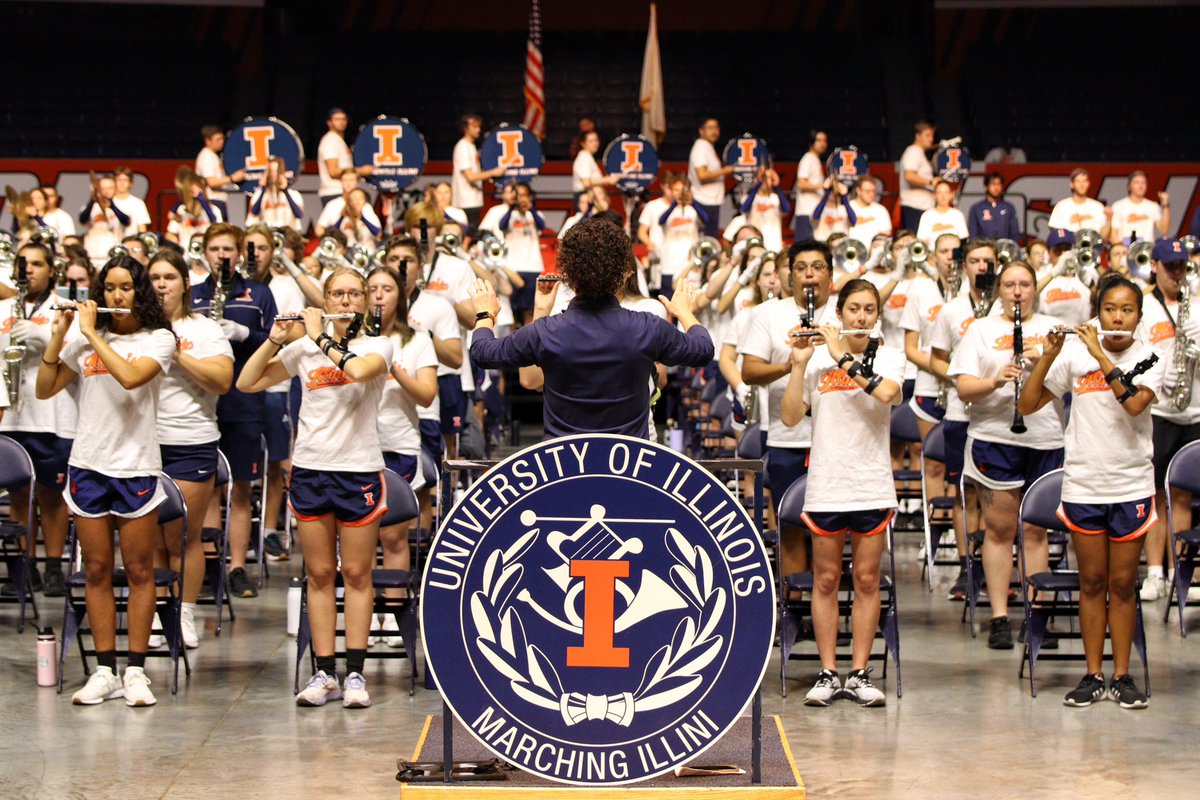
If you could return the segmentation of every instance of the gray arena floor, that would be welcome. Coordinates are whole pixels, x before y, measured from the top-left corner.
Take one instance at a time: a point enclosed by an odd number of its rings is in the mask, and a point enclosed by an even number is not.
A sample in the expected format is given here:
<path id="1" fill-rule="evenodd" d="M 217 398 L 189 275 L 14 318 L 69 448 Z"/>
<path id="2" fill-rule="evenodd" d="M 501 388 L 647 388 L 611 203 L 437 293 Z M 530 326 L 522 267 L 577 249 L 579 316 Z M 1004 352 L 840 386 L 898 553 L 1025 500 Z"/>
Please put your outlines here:
<path id="1" fill-rule="evenodd" d="M 959 606 L 942 599 L 950 574 L 940 575 L 942 590 L 930 596 L 920 582 L 914 542 L 900 540 L 900 596 L 904 697 L 896 700 L 893 680 L 882 682 L 889 695 L 886 709 L 863 709 L 844 701 L 826 709 L 806 708 L 801 701 L 816 671 L 810 661 L 789 665 L 789 696 L 781 699 L 775 657 L 763 687 L 765 712 L 782 715 L 797 763 L 812 798 L 1108 797 L 1189 796 L 1200 778 L 1194 735 L 1200 666 L 1200 633 L 1181 640 L 1174 617 L 1166 627 L 1160 621 L 1161 603 L 1146 606 L 1153 695 L 1148 710 L 1124 711 L 1109 701 L 1082 710 L 1063 707 L 1061 697 L 1083 674 L 1077 663 L 1042 663 L 1038 699 L 1017 676 L 1019 651 L 993 652 L 958 623 Z M 211 606 L 200 610 L 206 624 L 200 649 L 192 652 L 193 675 L 174 698 L 169 694 L 167 661 L 152 661 L 148 669 L 160 704 L 151 709 L 132 709 L 115 700 L 96 707 L 73 707 L 65 695 L 35 686 L 34 633 L 15 634 L 15 606 L 0 606 L 0 688 L 7 697 L 0 734 L 0 796 L 16 798 L 243 797 L 396 797 L 395 761 L 411 756 L 426 715 L 441 710 L 438 695 L 420 688 L 409 698 L 407 661 L 367 662 L 373 708 L 347 712 L 339 704 L 316 709 L 296 708 L 290 692 L 295 643 L 285 632 L 287 580 L 299 563 L 278 564 L 262 597 L 237 603 L 238 621 L 215 638 Z M 71 660 L 66 673 L 71 691 L 84 681 L 78 659 Z M 62 615 L 57 601 L 49 614 L 57 631 Z M 1200 626 L 1199 610 L 1190 613 L 1194 625 Z"/>

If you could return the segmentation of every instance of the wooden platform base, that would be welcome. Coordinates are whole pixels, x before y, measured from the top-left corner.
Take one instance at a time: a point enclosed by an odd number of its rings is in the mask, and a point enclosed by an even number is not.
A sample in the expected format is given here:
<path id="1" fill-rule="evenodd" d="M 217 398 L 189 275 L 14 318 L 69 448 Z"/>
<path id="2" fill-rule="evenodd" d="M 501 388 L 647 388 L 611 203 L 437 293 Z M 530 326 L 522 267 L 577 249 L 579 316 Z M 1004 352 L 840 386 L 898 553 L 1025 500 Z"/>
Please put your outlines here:
<path id="1" fill-rule="evenodd" d="M 789 748 L 782 722 L 777 715 L 764 719 L 762 742 L 762 783 L 756 786 L 750 782 L 751 748 L 751 722 L 749 716 L 739 720 L 726 735 L 697 760 L 702 764 L 735 764 L 746 770 L 746 774 L 679 778 L 671 774 L 630 785 L 608 788 L 567 786 L 520 770 L 509 771 L 504 780 L 455 783 L 449 784 L 433 782 L 401 783 L 399 796 L 405 800 L 448 800 L 455 798 L 508 797 L 535 797 L 539 800 L 574 800 L 587 794 L 618 797 L 624 800 L 684 800 L 688 798 L 755 800 L 804 800 L 806 791 Z M 411 761 L 441 761 L 442 719 L 440 715 L 429 715 Z M 457 762 L 490 759 L 494 756 L 457 724 L 454 733 L 454 758 Z"/>

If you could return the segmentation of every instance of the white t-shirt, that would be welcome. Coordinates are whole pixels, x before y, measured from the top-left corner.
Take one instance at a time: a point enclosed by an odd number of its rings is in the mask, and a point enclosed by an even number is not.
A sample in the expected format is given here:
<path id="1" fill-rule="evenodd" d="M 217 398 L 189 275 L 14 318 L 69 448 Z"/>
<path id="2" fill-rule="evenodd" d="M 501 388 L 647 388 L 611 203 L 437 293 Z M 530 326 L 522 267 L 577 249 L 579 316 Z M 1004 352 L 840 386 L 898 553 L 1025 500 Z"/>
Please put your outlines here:
<path id="1" fill-rule="evenodd" d="M 392 452 L 404 455 L 418 455 L 421 449 L 418 407 L 415 401 L 401 386 L 389 371 L 380 400 L 377 425 L 380 445 L 383 452 Z M 420 368 L 439 367 L 431 337 L 424 332 L 417 332 L 403 345 L 399 334 L 392 334 L 387 338 L 391 341 L 393 356 L 392 366 L 401 368 L 415 379 Z"/>
<path id="2" fill-rule="evenodd" d="M 740 375 L 744 358 L 740 350 L 750 321 L 756 308 L 751 297 L 750 304 L 743 306 L 737 306 L 739 309 L 724 330 L 724 337 L 721 341 L 718 350 L 718 358 L 724 345 L 732 345 L 737 349 L 736 364 Z M 767 387 L 761 386 L 750 386 L 754 397 L 753 401 L 758 407 L 760 428 L 769 427 L 769 412 Z"/>
<path id="3" fill-rule="evenodd" d="M 350 149 L 341 135 L 329 129 L 322 137 L 319 143 L 317 153 L 319 182 L 318 189 L 318 196 L 323 197 L 342 194 L 343 188 L 339 178 L 331 177 L 326 162 L 333 159 L 337 166 L 344 170 L 353 168 L 353 161 Z"/>
<path id="4" fill-rule="evenodd" d="M 415 331 L 429 334 L 433 338 L 445 341 L 457 339 L 462 342 L 461 330 L 453 307 L 445 298 L 422 292 L 409 308 L 408 321 Z M 418 418 L 440 421 L 440 401 L 436 398 L 429 407 L 418 407 Z M 461 368 L 452 368 L 438 361 L 438 376 L 455 375 L 460 373 Z M 464 364 L 467 363 L 467 351 L 463 351 Z"/>
<path id="5" fill-rule="evenodd" d="M 724 200 L 726 195 L 724 178 L 719 178 L 707 183 L 701 183 L 698 174 L 697 167 L 703 167 L 710 172 L 718 172 L 722 167 L 720 159 L 712 143 L 698 137 L 691 148 L 688 165 L 688 176 L 694 201 L 707 206 L 719 206 Z"/>
<path id="6" fill-rule="evenodd" d="M 13 409 L 8 407 L 6 372 L 0 367 L 0 384 L 3 388 L 5 410 L 0 425 L 0 431 L 38 432 L 56 434 L 59 430 L 56 408 L 58 397 L 40 401 L 36 396 L 36 383 L 40 364 L 41 354 L 28 347 L 21 362 L 20 399 L 19 408 Z M 44 337 L 47 342 L 55 313 L 50 307 L 59 300 L 52 291 L 40 305 L 26 303 L 26 317 L 46 333 Z M 7 348 L 11 341 L 10 333 L 15 320 L 16 297 L 0 301 L 0 352 Z"/>
<path id="7" fill-rule="evenodd" d="M 1091 318 L 1091 292 L 1076 276 L 1060 275 L 1050 280 L 1043 289 L 1040 295 L 1040 312 L 1055 317 L 1063 324 L 1072 327 L 1082 324 Z"/>
<path id="8" fill-rule="evenodd" d="M 299 209 L 304 210 L 303 198 L 300 193 L 293 189 L 287 189 L 286 193 L 278 190 L 266 191 L 260 187 L 254 193 L 247 208 L 246 227 L 261 223 L 273 227 L 290 227 L 298 232 L 302 231 L 301 218 L 297 217 L 288 200 L 289 196 Z M 262 196 L 258 215 L 249 211 Z"/>
<path id="9" fill-rule="evenodd" d="M 676 276 L 690 264 L 690 250 L 700 237 L 700 223 L 698 214 L 692 205 L 674 207 L 662 228 L 663 243 L 659 253 L 662 272 L 664 276 Z"/>
<path id="10" fill-rule="evenodd" d="M 1144 296 L 1143 315 L 1140 327 L 1142 340 L 1155 350 L 1166 367 L 1163 390 L 1152 410 L 1153 415 L 1179 425 L 1188 425 L 1200 422 L 1200 370 L 1196 370 L 1189 407 L 1181 412 L 1175 411 L 1168 403 L 1167 392 L 1175 387 L 1176 380 L 1174 368 L 1174 351 L 1176 340 L 1176 332 L 1173 320 L 1178 320 L 1178 305 L 1172 302 L 1166 310 L 1153 294 Z M 1200 313 L 1192 312 L 1185 326 L 1185 332 L 1194 341 L 1200 341 Z"/>
<path id="11" fill-rule="evenodd" d="M 81 377 L 80 406 L 86 410 L 87 422 L 78 427 L 68 462 L 70 466 L 96 471 L 115 479 L 158 474 L 162 467 L 156 426 L 148 422 L 157 418 L 160 388 L 169 369 L 176 346 L 175 337 L 166 329 L 143 329 L 131 334 L 118 335 L 108 331 L 103 333 L 104 340 L 122 358 L 132 361 L 148 356 L 158 362 L 163 370 L 150 381 L 135 389 L 127 390 L 117 382 L 87 340 L 82 335 L 68 340 L 61 353 L 62 362 Z"/>
<path id="12" fill-rule="evenodd" d="M 442 297 L 452 305 L 471 300 L 471 292 L 475 284 L 475 275 L 469 264 L 461 259 L 441 253 L 436 256 L 436 261 L 427 284 L 421 295 L 429 294 Z M 462 385 L 464 390 L 474 390 L 474 381 L 471 369 L 467 368 L 470 343 L 471 330 L 460 325 L 460 338 L 463 350 L 464 368 L 452 372 L 462 375 Z"/>
<path id="13" fill-rule="evenodd" d="M 1014 435 L 1010 430 L 1015 405 L 1014 385 L 1010 382 L 980 400 L 972 402 L 969 409 L 969 435 L 975 439 L 1042 450 L 1051 450 L 1063 447 L 1063 414 L 1061 400 L 1049 404 L 1033 414 L 1023 416 L 1028 432 Z M 1013 361 L 1013 323 L 1002 316 L 989 316 L 975 321 L 970 327 L 953 354 L 948 372 L 951 377 L 966 375 L 986 379 L 996 376 L 1003 367 Z M 1022 323 L 1024 347 L 1040 347 L 1046 332 L 1062 323 L 1055 318 L 1035 313 Z M 1030 368 L 1027 364 L 1025 375 L 1029 374 Z"/>
<path id="14" fill-rule="evenodd" d="M 824 181 L 825 173 L 824 167 L 819 157 L 808 150 L 800 160 L 797 169 L 797 181 L 802 179 L 812 184 L 819 185 Z M 818 204 L 821 194 L 819 190 L 811 190 L 807 191 L 797 190 L 795 212 L 799 216 L 810 216 Z"/>
<path id="15" fill-rule="evenodd" d="M 952 207 L 943 212 L 933 208 L 924 211 L 921 217 L 916 234 L 918 238 L 932 250 L 938 237 L 943 234 L 950 233 L 965 241 L 969 236 L 965 217 L 959 209 Z"/>
<path id="16" fill-rule="evenodd" d="M 659 219 L 671 204 L 662 197 L 659 197 L 649 201 L 643 206 L 638 220 L 639 224 L 647 227 L 648 237 L 657 249 L 662 246 L 663 239 L 663 230 L 659 223 Z"/>
<path id="17" fill-rule="evenodd" d="M 347 235 L 349 243 L 356 243 L 367 244 L 374 248 L 377 236 L 364 224 L 364 220 L 374 226 L 376 230 L 381 230 L 379 218 L 374 209 L 369 204 L 363 206 L 359 220 L 352 223 L 344 214 L 346 205 L 344 196 L 340 196 L 331 200 L 324 206 L 315 225 L 323 230 L 331 228 L 335 226 Z"/>
<path id="18" fill-rule="evenodd" d="M 890 235 L 893 230 L 891 216 L 883 206 L 876 202 L 865 206 L 859 203 L 857 199 L 851 199 L 850 204 L 856 216 L 856 224 L 850 227 L 848 234 L 850 238 L 857 240 L 869 248 L 874 238 L 879 234 Z"/>
<path id="19" fill-rule="evenodd" d="M 507 211 L 508 207 L 505 203 L 499 203 L 490 207 L 483 215 L 479 226 L 479 230 L 489 230 L 503 237 L 503 233 L 499 228 L 499 223 Z"/>
<path id="20" fill-rule="evenodd" d="M 596 182 L 604 177 L 594 156 L 586 150 L 581 150 L 576 156 L 573 164 L 572 175 L 572 192 L 577 193 L 584 191 L 585 187 L 583 183 L 584 178 Z"/>
<path id="21" fill-rule="evenodd" d="M 216 417 L 217 395 L 204 389 L 193 380 L 181 366 L 175 365 L 171 372 L 162 379 L 157 420 L 157 437 L 161 445 L 196 445 L 217 441 L 220 437 Z M 219 325 L 209 318 L 198 314 L 193 314 L 173 322 L 173 328 L 179 340 L 178 350 L 200 360 L 215 357 L 225 357 L 232 363 L 234 358 L 231 346 Z"/>
<path id="22" fill-rule="evenodd" d="M 899 326 L 905 334 L 910 331 L 919 332 L 919 348 L 922 353 L 930 353 L 933 330 L 944 304 L 944 298 L 934 281 L 928 277 L 913 280 L 908 289 L 908 298 L 900 318 Z M 921 397 L 935 397 L 939 394 L 940 380 L 932 373 L 918 368 L 916 373 L 914 395 Z M 910 368 L 916 366 L 909 361 Z"/>
<path id="23" fill-rule="evenodd" d="M 818 241 L 825 241 L 834 233 L 846 233 L 849 229 L 849 219 L 846 209 L 841 200 L 841 196 L 831 195 L 822 210 L 820 220 L 811 220 L 814 231 L 814 238 Z"/>
<path id="24" fill-rule="evenodd" d="M 583 220 L 585 212 L 578 212 L 567 218 L 560 227 L 556 238 L 561 241 L 567 232 L 576 224 Z"/>
<path id="25" fill-rule="evenodd" d="M 195 161 L 194 170 L 197 175 L 203 178 L 224 177 L 226 173 L 220 155 L 204 146 L 199 152 Z M 227 202 L 228 196 L 226 192 L 218 189 L 207 188 L 207 198 L 221 202 Z"/>
<path id="26" fill-rule="evenodd" d="M 930 348 L 943 350 L 952 355 L 975 319 L 969 295 L 962 295 L 943 305 L 937 317 L 930 337 Z M 966 405 L 958 397 L 955 382 L 951 379 L 948 392 L 946 412 L 944 419 L 948 421 L 967 422 L 969 418 Z"/>
<path id="27" fill-rule="evenodd" d="M 925 183 L 933 180 L 933 168 L 923 148 L 914 143 L 908 146 L 903 152 L 899 163 L 900 193 L 900 205 L 920 210 L 925 210 L 933 208 L 935 204 L 933 192 L 927 188 L 910 186 L 904 176 L 906 171 L 914 171 Z"/>
<path id="28" fill-rule="evenodd" d="M 1089 354 L 1085 345 L 1075 337 L 1069 337 L 1044 380 L 1044 387 L 1059 398 L 1068 392 L 1072 394 L 1071 412 L 1065 434 L 1065 456 L 1062 500 L 1074 503 L 1115 503 L 1143 499 L 1155 495 L 1151 414 L 1130 415 L 1124 410 L 1101 372 L 1098 361 Z M 1113 365 L 1127 371 L 1154 351 L 1147 345 L 1135 342 L 1120 354 L 1104 349 Z M 1134 379 L 1134 385 L 1149 388 L 1160 398 L 1166 363 L 1161 358 L 1148 371 Z"/>
<path id="29" fill-rule="evenodd" d="M 375 472 L 383 469 L 384 465 L 376 424 L 380 399 L 388 375 L 383 374 L 365 382 L 354 382 L 326 356 L 310 337 L 306 336 L 284 347 L 279 357 L 288 374 L 301 377 L 302 397 L 297 435 L 292 460 L 294 466 L 317 470 L 352 472 Z M 377 353 L 389 365 L 393 359 L 392 343 L 385 337 L 359 337 L 349 344 L 350 351 L 360 356 Z"/>
<path id="30" fill-rule="evenodd" d="M 76 231 L 75 222 L 71 215 L 61 208 L 57 208 L 44 214 L 42 218 L 44 223 L 58 232 L 61 240 L 61 238 L 75 235 Z"/>
<path id="31" fill-rule="evenodd" d="M 758 228 L 761 233 L 764 244 L 767 249 L 778 252 L 783 247 L 780 205 L 780 197 L 773 191 L 768 196 L 756 192 L 749 212 L 746 216 L 746 223 Z"/>
<path id="32" fill-rule="evenodd" d="M 790 363 L 792 347 L 791 332 L 801 330 L 802 305 L 790 298 L 780 298 L 759 304 L 752 311 L 743 337 L 739 343 L 739 355 L 759 357 L 769 364 Z M 780 420 L 780 408 L 789 375 L 785 375 L 768 385 L 769 422 L 767 444 L 773 447 L 800 449 L 810 447 L 812 442 L 812 426 L 809 417 L 792 427 L 784 426 Z M 836 298 L 830 297 L 827 303 L 817 310 L 817 324 L 836 323 Z"/>
<path id="33" fill-rule="evenodd" d="M 148 231 L 152 223 L 146 204 L 141 198 L 131 195 L 125 198 L 114 198 L 112 202 L 124 213 L 130 217 L 130 224 L 126 229 L 128 233 L 138 233 L 143 225 Z"/>
<path id="34" fill-rule="evenodd" d="M 276 304 L 277 313 L 281 314 L 300 313 L 309 305 L 297 281 L 289 275 L 280 275 L 269 271 L 267 284 Z M 285 380 L 264 390 L 268 393 L 284 393 L 290 390 L 291 380 Z"/>
<path id="35" fill-rule="evenodd" d="M 932 287 L 932 292 L 936 293 L 936 284 L 924 274 L 916 274 L 897 283 L 892 292 L 884 303 L 879 324 L 884 344 L 903 349 L 905 331 L 902 327 L 901 322 L 911 295 L 927 291 Z M 918 376 L 915 364 L 908 363 L 906 367 L 905 380 L 914 379 Z M 877 285 L 877 289 L 890 279 L 887 274 L 870 271 L 866 275 L 878 275 L 871 282 L 882 279 L 883 283 Z"/>
<path id="36" fill-rule="evenodd" d="M 825 345 L 817 347 L 805 370 L 802 399 L 812 408 L 812 442 L 804 507 L 805 512 L 836 512 L 894 508 L 897 504 L 890 454 L 890 417 L 892 406 L 903 401 L 899 392 L 891 405 L 882 403 L 864 392 L 833 359 Z M 879 346 L 873 367 L 876 374 L 898 384 L 902 382 L 905 360 L 904 352 L 888 346 Z"/>
<path id="37" fill-rule="evenodd" d="M 1127 240 L 1134 234 L 1138 239 L 1154 242 L 1159 238 L 1157 225 L 1162 220 L 1162 208 L 1157 202 L 1144 198 L 1136 204 L 1129 196 L 1116 201 L 1112 206 L 1112 232 L 1118 239 Z"/>
<path id="38" fill-rule="evenodd" d="M 478 150 L 475 144 L 464 137 L 459 140 L 454 147 L 452 157 L 453 173 L 451 183 L 453 205 L 459 208 L 480 208 L 483 204 L 482 181 L 472 182 L 467 180 L 464 174 L 465 169 L 475 172 L 481 171 Z"/>
<path id="39" fill-rule="evenodd" d="M 540 245 L 540 233 L 537 222 L 531 212 L 521 212 L 514 209 L 509 218 L 508 229 L 500 232 L 508 247 L 507 266 L 518 273 L 540 274 L 544 268 Z"/>
<path id="40" fill-rule="evenodd" d="M 1074 232 L 1084 228 L 1099 231 L 1106 223 L 1105 208 L 1103 204 L 1091 198 L 1085 198 L 1082 203 L 1075 203 L 1073 196 L 1069 196 L 1054 205 L 1049 221 L 1049 228 L 1054 229 L 1063 229 Z"/>

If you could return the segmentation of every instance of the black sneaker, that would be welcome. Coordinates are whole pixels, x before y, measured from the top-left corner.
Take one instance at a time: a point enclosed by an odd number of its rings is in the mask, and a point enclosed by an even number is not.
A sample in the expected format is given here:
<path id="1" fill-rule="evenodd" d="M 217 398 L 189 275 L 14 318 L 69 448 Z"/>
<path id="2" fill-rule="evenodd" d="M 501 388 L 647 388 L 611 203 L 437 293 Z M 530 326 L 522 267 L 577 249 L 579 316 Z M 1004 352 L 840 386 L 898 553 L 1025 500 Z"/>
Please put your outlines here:
<path id="1" fill-rule="evenodd" d="M 30 563 L 28 567 L 29 573 L 29 585 L 32 592 L 38 592 L 42 590 L 43 586 L 42 576 L 35 565 Z M 13 598 L 17 597 L 15 582 L 11 582 L 0 586 L 0 596 L 8 598 Z"/>
<path id="2" fill-rule="evenodd" d="M 273 561 L 279 561 L 286 560 L 290 557 L 288 551 L 284 546 L 282 542 L 281 537 L 278 533 L 270 533 L 264 539 L 264 546 L 267 557 Z"/>
<path id="3" fill-rule="evenodd" d="M 1097 675 L 1089 674 L 1084 676 L 1076 688 L 1066 694 L 1063 701 L 1064 705 L 1074 707 L 1089 707 L 1093 702 L 1105 699 L 1107 692 L 1103 675 Z"/>
<path id="4" fill-rule="evenodd" d="M 1009 619 L 1006 615 L 1005 617 L 996 617 L 991 620 L 991 628 L 988 640 L 988 648 L 993 649 L 1009 650 L 1014 647 Z"/>
<path id="5" fill-rule="evenodd" d="M 45 597 L 50 598 L 65 597 L 65 577 L 61 567 L 57 567 L 47 566 L 44 578 L 43 593 Z"/>
<path id="6" fill-rule="evenodd" d="M 246 573 L 244 568 L 239 567 L 232 570 L 229 574 L 227 583 L 230 596 L 246 598 L 252 598 L 257 597 L 259 593 L 257 587 L 251 582 Z"/>
<path id="7" fill-rule="evenodd" d="M 967 589 L 967 573 L 965 568 L 960 568 L 960 571 L 948 593 L 947 599 L 953 601 L 962 601 L 966 599 Z"/>
<path id="8" fill-rule="evenodd" d="M 1045 650 L 1059 649 L 1059 640 L 1053 632 L 1048 629 L 1044 633 L 1040 649 Z M 1027 632 L 1027 621 L 1023 619 L 1017 642 L 1024 644 L 1026 640 Z"/>
<path id="9" fill-rule="evenodd" d="M 1121 708 L 1130 709 L 1140 709 L 1148 707 L 1148 697 L 1138 689 L 1131 676 L 1127 674 L 1119 677 L 1115 676 L 1108 690 L 1109 697 L 1115 702 L 1119 703 Z"/>

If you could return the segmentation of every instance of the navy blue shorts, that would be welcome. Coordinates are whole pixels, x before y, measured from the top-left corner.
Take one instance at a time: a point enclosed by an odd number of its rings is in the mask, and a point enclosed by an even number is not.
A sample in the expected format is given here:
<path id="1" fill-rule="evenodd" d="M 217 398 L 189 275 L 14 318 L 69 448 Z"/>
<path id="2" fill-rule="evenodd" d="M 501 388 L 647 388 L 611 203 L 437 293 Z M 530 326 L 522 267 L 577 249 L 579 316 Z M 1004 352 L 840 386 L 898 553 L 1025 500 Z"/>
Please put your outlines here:
<path id="1" fill-rule="evenodd" d="M 943 420 L 945 413 L 945 409 L 940 408 L 937 404 L 937 397 L 916 396 L 909 401 L 909 405 L 918 419 L 929 423 L 934 424 Z"/>
<path id="2" fill-rule="evenodd" d="M 73 440 L 61 438 L 52 433 L 40 432 L 5 431 L 4 434 L 20 444 L 25 449 L 33 463 L 36 482 L 48 488 L 62 490 L 66 484 L 68 469 L 68 461 Z"/>
<path id="3" fill-rule="evenodd" d="M 970 439 L 968 456 L 965 468 L 966 475 L 985 487 L 995 490 L 1007 490 L 1027 486 L 1040 477 L 1063 465 L 1064 449 L 1041 450 L 1020 446 Z"/>
<path id="4" fill-rule="evenodd" d="M 418 466 L 418 456 L 402 454 L 393 452 L 383 451 L 385 466 L 398 474 L 406 481 L 411 483 L 417 472 Z"/>
<path id="5" fill-rule="evenodd" d="M 806 475 L 808 471 L 809 450 L 805 448 L 794 449 L 790 448 L 767 447 L 765 451 L 767 455 L 767 471 L 772 493 L 773 502 L 777 511 L 780 503 L 787 489 L 799 478 Z"/>
<path id="6" fill-rule="evenodd" d="M 1108 535 L 1110 541 L 1118 542 L 1133 541 L 1143 537 L 1157 520 L 1154 496 L 1150 496 L 1139 500 L 1104 504 L 1088 504 L 1061 502 L 1057 512 L 1058 518 L 1073 532 L 1086 535 Z"/>
<path id="7" fill-rule="evenodd" d="M 421 419 L 419 423 L 419 430 L 422 450 L 429 455 L 434 462 L 440 464 L 444 451 L 445 446 L 439 423 L 433 420 Z"/>
<path id="8" fill-rule="evenodd" d="M 140 476 L 128 478 L 114 478 L 95 471 L 76 467 L 69 467 L 68 489 L 63 493 L 68 505 L 76 515 L 87 518 L 99 518 L 110 514 L 125 518 L 138 518 L 151 512 L 166 499 L 166 493 L 160 488 L 158 476 Z"/>
<path id="9" fill-rule="evenodd" d="M 902 382 L 902 398 L 904 402 L 908 402 L 913 396 L 915 389 L 915 379 L 907 379 Z"/>
<path id="10" fill-rule="evenodd" d="M 220 423 L 220 433 L 219 448 L 226 456 L 230 463 L 231 474 L 234 481 L 249 482 L 259 479 L 261 475 L 263 425 L 259 423 Z"/>
<path id="11" fill-rule="evenodd" d="M 438 397 L 440 406 L 441 422 L 440 431 L 445 434 L 451 434 L 460 433 L 464 428 L 468 399 L 462 388 L 460 374 L 438 376 Z"/>
<path id="12" fill-rule="evenodd" d="M 293 466 L 289 486 L 288 503 L 297 519 L 311 522 L 333 513 L 338 522 L 351 527 L 364 526 L 376 520 L 387 510 L 386 495 L 382 472 L 352 472 L 322 471 Z"/>
<path id="13" fill-rule="evenodd" d="M 848 533 L 863 536 L 875 536 L 885 531 L 895 513 L 895 509 L 875 509 L 844 512 L 803 512 L 801 516 L 811 531 L 817 536 L 833 536 Z"/>
<path id="14" fill-rule="evenodd" d="M 217 471 L 217 442 L 196 445 L 160 445 L 160 451 L 164 472 L 173 479 L 181 481 L 204 482 L 215 475 Z"/>
<path id="15" fill-rule="evenodd" d="M 968 434 L 968 421 L 959 421 L 943 420 L 942 425 L 944 439 L 946 479 L 949 483 L 958 483 L 963 471 L 966 445 Z"/>
<path id="16" fill-rule="evenodd" d="M 290 457 L 292 440 L 292 424 L 289 412 L 289 392 L 264 392 L 264 423 L 268 461 L 273 463 L 286 460 Z"/>

